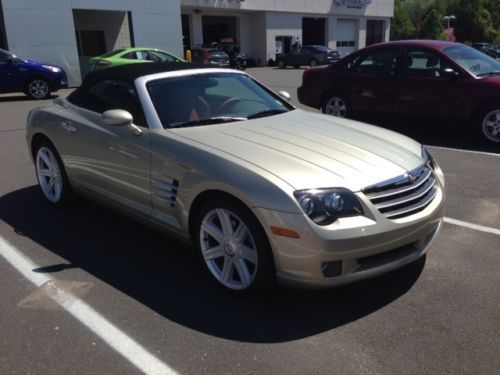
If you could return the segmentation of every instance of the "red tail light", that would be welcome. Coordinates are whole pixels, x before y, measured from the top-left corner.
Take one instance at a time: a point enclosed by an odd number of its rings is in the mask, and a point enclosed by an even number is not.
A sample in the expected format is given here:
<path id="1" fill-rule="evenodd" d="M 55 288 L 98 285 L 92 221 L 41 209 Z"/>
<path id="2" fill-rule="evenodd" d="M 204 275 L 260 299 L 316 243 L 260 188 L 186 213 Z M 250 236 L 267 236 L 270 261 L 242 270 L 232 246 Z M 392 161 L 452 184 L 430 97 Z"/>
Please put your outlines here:
<path id="1" fill-rule="evenodd" d="M 97 62 L 96 65 L 102 67 L 111 65 L 112 63 L 108 61 L 104 60 L 101 60 Z"/>

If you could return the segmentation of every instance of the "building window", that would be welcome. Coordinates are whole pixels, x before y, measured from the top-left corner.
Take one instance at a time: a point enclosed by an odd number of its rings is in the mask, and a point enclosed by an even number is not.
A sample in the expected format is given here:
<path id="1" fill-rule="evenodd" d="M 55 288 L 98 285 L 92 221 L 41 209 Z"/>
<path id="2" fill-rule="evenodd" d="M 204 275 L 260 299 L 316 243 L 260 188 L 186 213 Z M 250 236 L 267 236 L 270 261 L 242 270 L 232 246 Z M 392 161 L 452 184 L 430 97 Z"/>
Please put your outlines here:
<path id="1" fill-rule="evenodd" d="M 383 37 L 384 21 L 380 20 L 367 20 L 367 28 L 366 45 L 369 45 L 382 42 L 383 41 Z"/>

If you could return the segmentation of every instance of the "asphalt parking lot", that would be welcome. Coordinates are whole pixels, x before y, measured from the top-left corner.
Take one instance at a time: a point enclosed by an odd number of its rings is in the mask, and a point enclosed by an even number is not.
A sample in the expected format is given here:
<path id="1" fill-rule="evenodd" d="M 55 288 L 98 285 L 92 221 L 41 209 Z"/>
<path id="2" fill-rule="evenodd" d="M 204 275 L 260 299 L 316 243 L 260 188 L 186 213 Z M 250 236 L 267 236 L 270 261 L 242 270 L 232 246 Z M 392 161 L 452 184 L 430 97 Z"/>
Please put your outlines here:
<path id="1" fill-rule="evenodd" d="M 500 363 L 500 146 L 485 146 L 477 143 L 464 131 L 434 123 L 420 123 L 416 120 L 372 119 L 375 123 L 406 133 L 427 145 L 445 172 L 448 196 L 445 225 L 426 257 L 395 272 L 364 282 L 332 290 L 308 292 L 279 288 L 265 297 L 235 297 L 221 290 L 204 276 L 193 251 L 184 244 L 84 199 L 78 200 L 68 208 L 58 209 L 48 206 L 38 192 L 34 171 L 25 142 L 25 120 L 30 109 L 50 102 L 33 102 L 19 94 L 0 95 L 0 282 L 0 374 L 131 374 L 140 373 L 207 374 L 499 374 Z M 300 83 L 302 69 L 253 68 L 247 72 L 274 89 L 289 91 L 296 106 L 296 89 Z"/>

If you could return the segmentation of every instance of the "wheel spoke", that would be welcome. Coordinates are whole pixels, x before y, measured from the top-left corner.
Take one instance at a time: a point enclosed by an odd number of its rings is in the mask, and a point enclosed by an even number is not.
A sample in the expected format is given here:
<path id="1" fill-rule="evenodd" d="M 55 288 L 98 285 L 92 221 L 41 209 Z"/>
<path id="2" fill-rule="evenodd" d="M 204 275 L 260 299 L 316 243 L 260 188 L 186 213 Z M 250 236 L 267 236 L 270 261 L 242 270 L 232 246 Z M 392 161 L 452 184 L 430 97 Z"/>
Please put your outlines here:
<path id="1" fill-rule="evenodd" d="M 245 225 L 241 222 L 239 222 L 239 224 L 235 231 L 234 232 L 233 237 L 235 241 L 236 244 L 242 244 L 245 239 L 246 239 L 247 233 L 247 229 Z"/>
<path id="2" fill-rule="evenodd" d="M 210 222 L 203 222 L 202 225 L 202 230 L 204 231 L 220 244 L 221 243 L 223 238 L 223 234 L 220 229 L 217 226 Z"/>
<path id="3" fill-rule="evenodd" d="M 227 284 L 230 280 L 232 272 L 233 266 L 233 262 L 232 258 L 228 257 L 225 257 L 224 262 L 223 268 L 221 276 L 221 280 L 227 285 Z"/>
<path id="4" fill-rule="evenodd" d="M 50 193 L 53 191 L 55 184 L 55 182 L 53 178 L 51 178 L 48 184 L 47 188 L 47 192 Z"/>
<path id="5" fill-rule="evenodd" d="M 244 260 L 240 259 L 237 259 L 233 264 L 235 269 L 238 274 L 242 284 L 245 287 L 249 285 L 251 281 L 251 275 L 246 264 L 245 264 Z"/>
<path id="6" fill-rule="evenodd" d="M 222 209 L 217 209 L 216 211 L 222 227 L 222 231 L 224 236 L 232 236 L 233 234 L 233 230 L 230 216 L 227 211 L 226 211 Z"/>
<path id="7" fill-rule="evenodd" d="M 52 163 L 49 155 L 44 151 L 39 153 L 40 157 L 46 165 L 47 167 L 51 167 L 52 165 Z"/>
<path id="8" fill-rule="evenodd" d="M 43 168 L 39 168 L 38 170 L 38 174 L 41 176 L 45 176 L 46 177 L 50 176 L 50 171 L 47 169 Z"/>
<path id="9" fill-rule="evenodd" d="M 209 249 L 204 250 L 203 253 L 205 260 L 213 260 L 217 258 L 222 257 L 224 256 L 224 252 L 220 245 L 216 246 L 215 246 Z"/>
<path id="10" fill-rule="evenodd" d="M 241 258 L 242 258 L 254 264 L 257 264 L 257 260 L 258 258 L 255 249 L 249 247 L 244 245 L 243 245 L 239 247 L 240 253 Z"/>

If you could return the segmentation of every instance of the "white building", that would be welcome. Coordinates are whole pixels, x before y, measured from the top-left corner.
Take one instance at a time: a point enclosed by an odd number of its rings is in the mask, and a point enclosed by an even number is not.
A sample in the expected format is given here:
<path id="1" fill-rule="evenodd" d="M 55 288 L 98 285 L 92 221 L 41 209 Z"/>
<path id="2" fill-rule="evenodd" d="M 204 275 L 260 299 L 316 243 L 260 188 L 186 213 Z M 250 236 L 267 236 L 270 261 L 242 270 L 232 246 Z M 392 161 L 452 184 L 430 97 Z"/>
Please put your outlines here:
<path id="1" fill-rule="evenodd" d="M 0 48 L 5 48 L 21 57 L 61 65 L 67 71 L 70 85 L 78 85 L 86 68 L 88 58 L 115 49 L 136 46 L 156 47 L 179 55 L 183 55 L 183 49 L 218 42 L 233 42 L 239 44 L 241 50 L 252 55 L 258 63 L 263 64 L 274 59 L 277 52 L 288 50 L 296 40 L 304 44 L 322 44 L 342 51 L 344 55 L 367 45 L 389 39 L 390 20 L 393 15 L 394 0 L 0 0 Z"/>

